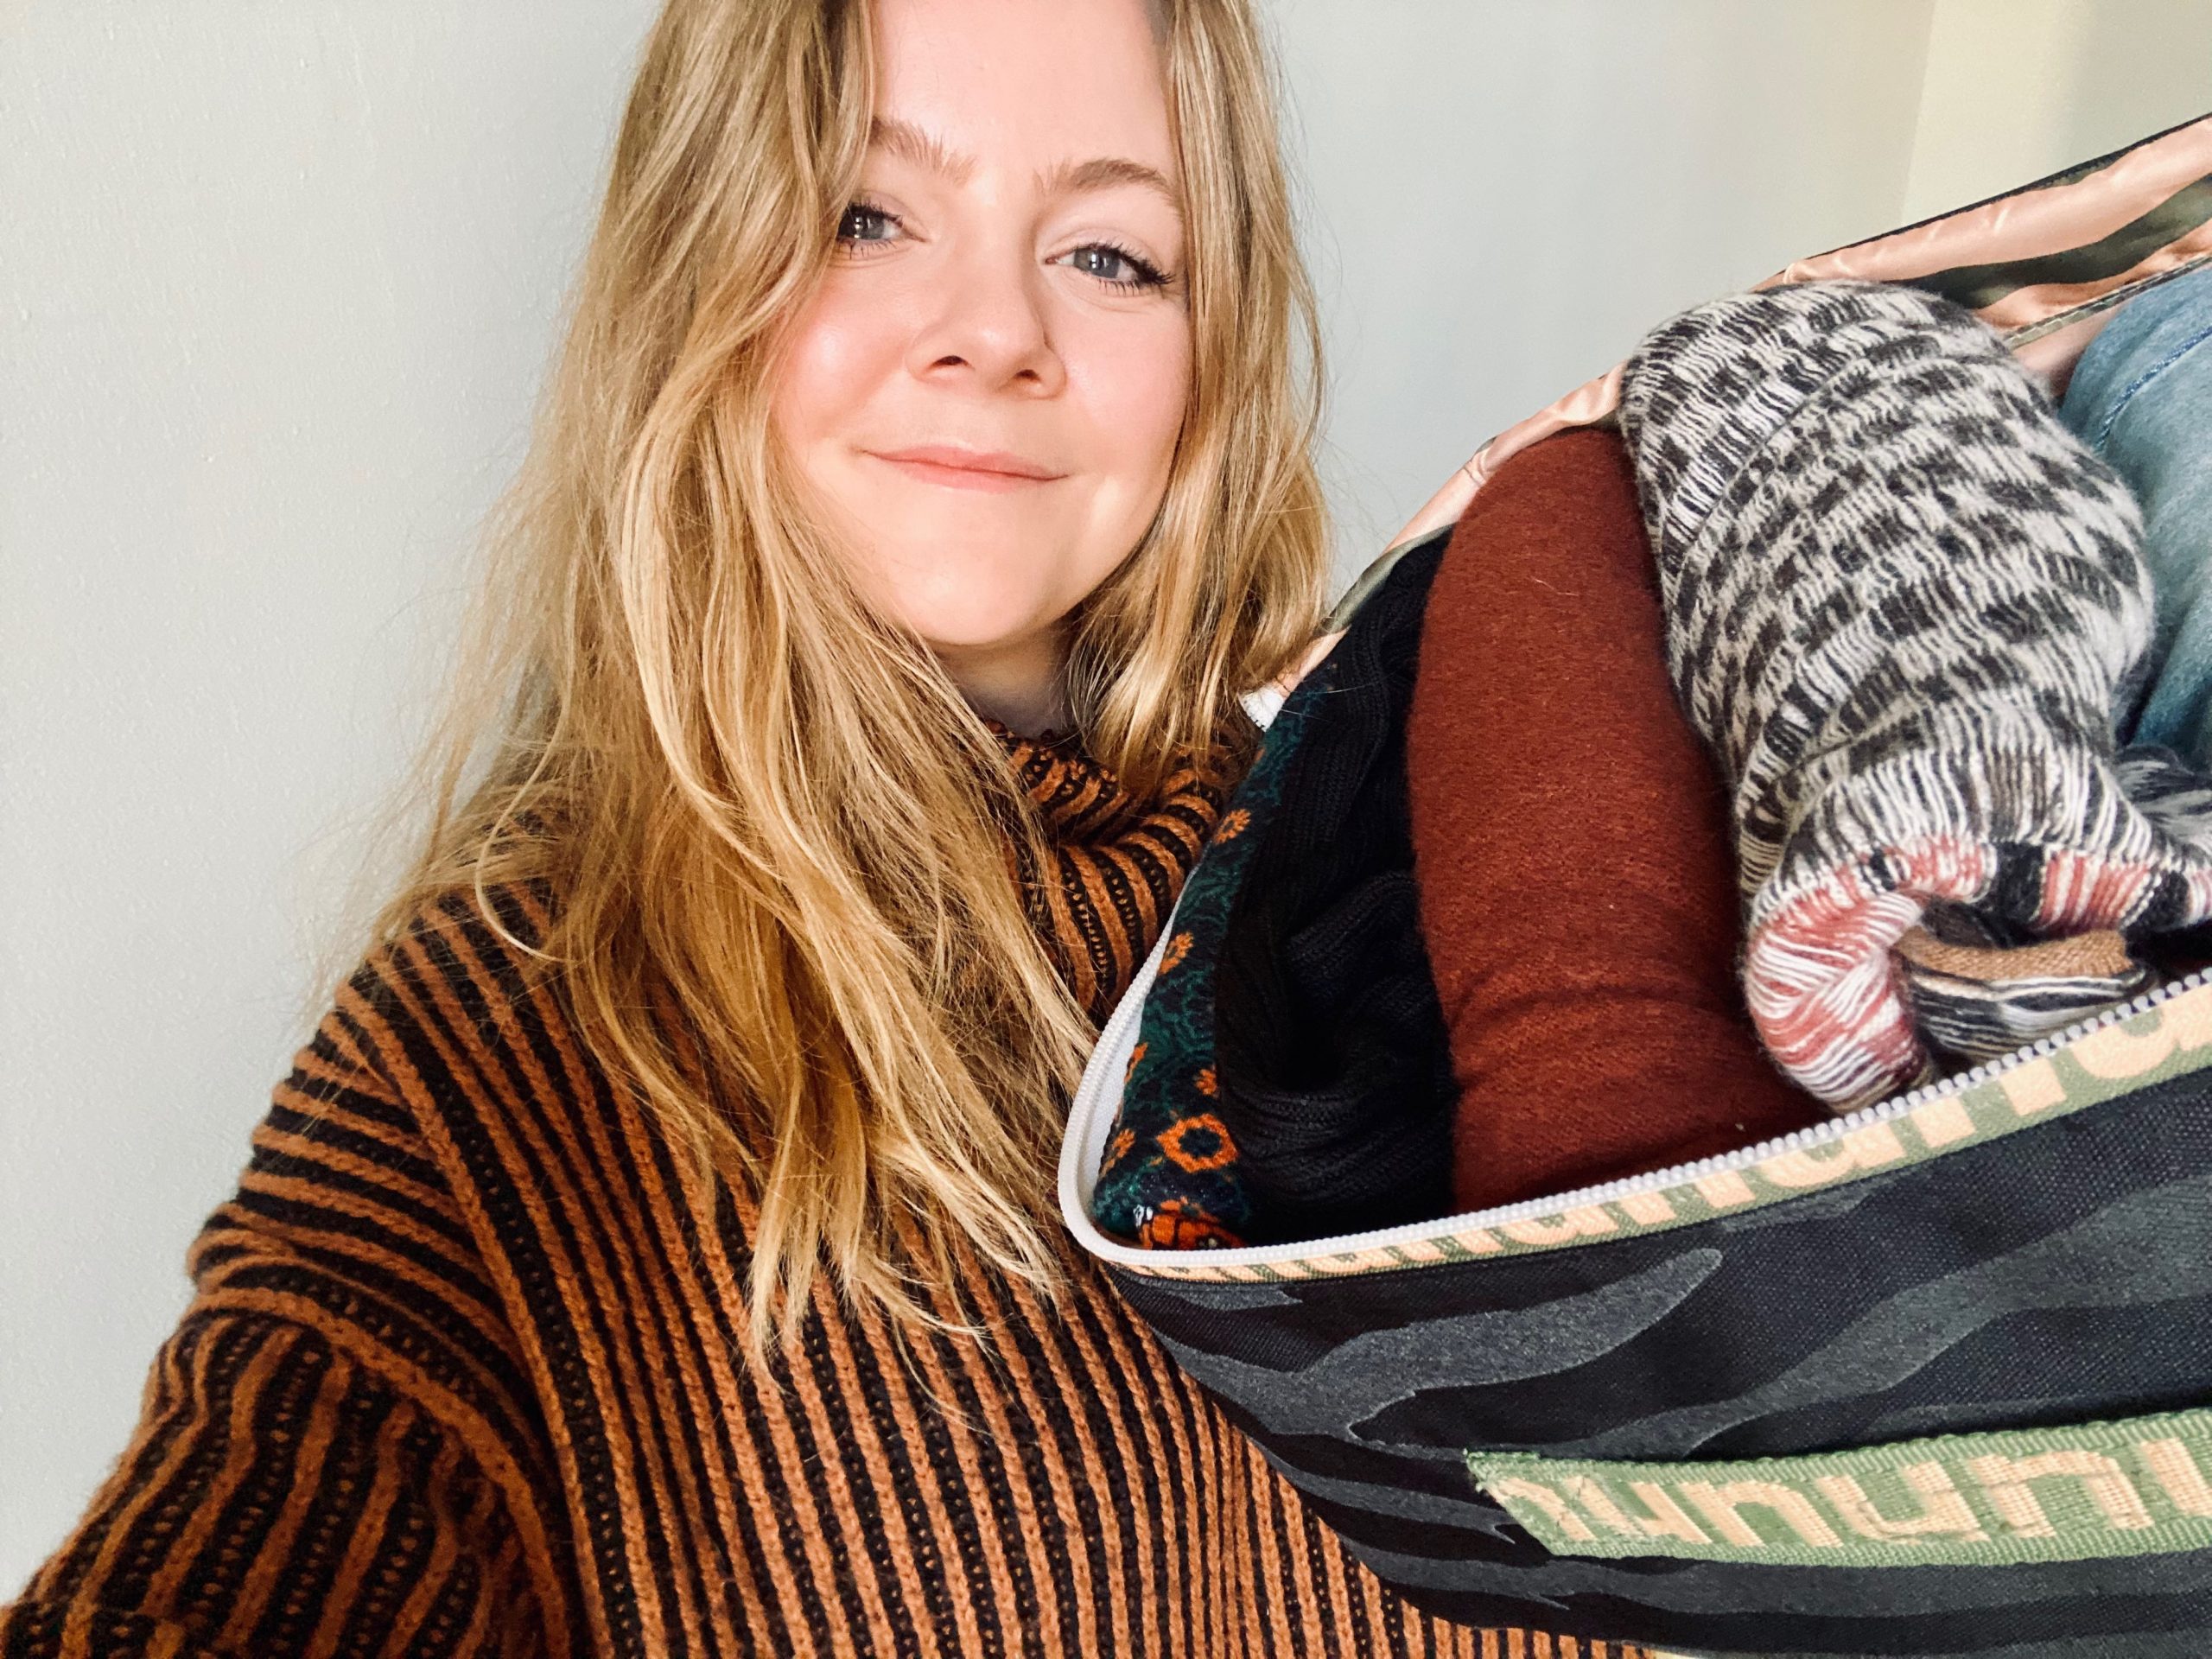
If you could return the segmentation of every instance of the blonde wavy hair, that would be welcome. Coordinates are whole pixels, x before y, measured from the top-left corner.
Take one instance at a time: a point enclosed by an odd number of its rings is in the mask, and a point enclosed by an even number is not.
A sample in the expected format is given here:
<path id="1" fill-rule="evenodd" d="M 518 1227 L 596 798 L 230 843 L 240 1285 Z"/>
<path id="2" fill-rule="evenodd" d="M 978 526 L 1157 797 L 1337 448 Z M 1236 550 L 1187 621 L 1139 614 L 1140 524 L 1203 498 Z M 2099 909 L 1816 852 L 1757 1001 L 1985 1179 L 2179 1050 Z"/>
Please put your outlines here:
<path id="1" fill-rule="evenodd" d="M 1052 870 L 1038 817 L 999 743 L 923 643 L 862 605 L 839 549 L 809 518 L 766 417 L 772 375 L 788 329 L 826 267 L 868 144 L 874 61 L 866 0 L 670 0 L 651 30 L 620 129 L 602 205 L 522 469 L 491 519 L 448 703 L 391 814 L 420 849 L 369 925 L 387 944 L 440 897 L 469 891 L 486 918 L 563 986 L 586 1041 L 657 1118 L 712 1212 L 719 1177 L 753 1205 L 747 1328 L 753 1357 L 794 1340 L 823 1278 L 897 1331 L 974 1329 L 958 1285 L 967 1251 L 1052 1297 L 1066 1267 L 1049 1204 L 1058 1128 L 1094 1034 L 1031 924 L 1008 861 L 1011 836 Z M 1236 695 L 1288 669 L 1313 637 L 1328 583 L 1324 504 L 1313 461 L 1320 359 L 1313 299 L 1293 240 L 1269 63 L 1248 0 L 1154 0 L 1185 203 L 1195 383 L 1162 506 L 1137 549 L 1070 619 L 1066 695 L 1083 742 L 1145 803 L 1182 763 L 1242 729 Z M 515 880 L 551 883 L 553 924 L 531 944 L 500 926 L 486 890 Z"/>

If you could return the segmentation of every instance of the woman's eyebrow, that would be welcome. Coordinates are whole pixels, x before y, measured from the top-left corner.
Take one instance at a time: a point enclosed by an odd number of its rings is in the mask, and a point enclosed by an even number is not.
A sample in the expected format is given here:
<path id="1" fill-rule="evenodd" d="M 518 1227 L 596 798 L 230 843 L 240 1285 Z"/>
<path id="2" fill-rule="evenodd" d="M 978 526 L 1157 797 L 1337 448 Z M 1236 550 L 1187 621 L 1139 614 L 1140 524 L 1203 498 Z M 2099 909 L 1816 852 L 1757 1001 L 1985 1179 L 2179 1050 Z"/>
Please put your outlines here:
<path id="1" fill-rule="evenodd" d="M 1122 185 L 1135 185 L 1154 190 L 1179 213 L 1180 194 L 1166 176 L 1149 165 L 1123 157 L 1097 157 L 1077 163 L 1063 162 L 1038 179 L 1040 191 L 1047 195 L 1109 188 Z"/>
<path id="2" fill-rule="evenodd" d="M 1147 164 L 1127 157 L 1096 157 L 1079 162 L 1063 162 L 1036 177 L 1040 194 L 1050 195 L 1134 184 L 1156 192 L 1180 213 L 1180 194 L 1166 175 Z M 965 182 L 975 168 L 974 158 L 954 151 L 917 126 L 896 118 L 876 118 L 872 121 L 870 142 L 891 154 L 938 173 L 956 184 Z"/>
<path id="3" fill-rule="evenodd" d="M 880 147 L 891 154 L 941 175 L 957 185 L 965 182 L 973 171 L 974 159 L 952 151 L 931 135 L 906 121 L 879 117 L 871 120 L 870 145 Z"/>

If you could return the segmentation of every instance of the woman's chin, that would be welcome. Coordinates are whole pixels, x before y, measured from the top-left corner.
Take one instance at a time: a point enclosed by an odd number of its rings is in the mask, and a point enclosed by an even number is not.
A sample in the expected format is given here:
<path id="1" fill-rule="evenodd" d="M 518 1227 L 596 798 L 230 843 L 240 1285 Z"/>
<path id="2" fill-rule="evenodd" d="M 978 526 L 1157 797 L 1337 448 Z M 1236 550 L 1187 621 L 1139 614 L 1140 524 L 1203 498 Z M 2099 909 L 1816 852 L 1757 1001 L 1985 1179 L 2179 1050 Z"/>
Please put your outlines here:
<path id="1" fill-rule="evenodd" d="M 1044 626 L 1039 610 L 997 606 L 969 609 L 907 612 L 907 624 L 933 651 L 944 657 L 981 658 L 1012 650 L 1036 639 Z"/>
<path id="2" fill-rule="evenodd" d="M 893 613 L 935 650 L 975 654 L 992 652 L 1036 639 L 1067 606 L 1055 604 L 1052 594 L 1008 581 L 1003 575 L 984 570 L 968 582 L 933 584 L 928 592 L 893 594 Z"/>

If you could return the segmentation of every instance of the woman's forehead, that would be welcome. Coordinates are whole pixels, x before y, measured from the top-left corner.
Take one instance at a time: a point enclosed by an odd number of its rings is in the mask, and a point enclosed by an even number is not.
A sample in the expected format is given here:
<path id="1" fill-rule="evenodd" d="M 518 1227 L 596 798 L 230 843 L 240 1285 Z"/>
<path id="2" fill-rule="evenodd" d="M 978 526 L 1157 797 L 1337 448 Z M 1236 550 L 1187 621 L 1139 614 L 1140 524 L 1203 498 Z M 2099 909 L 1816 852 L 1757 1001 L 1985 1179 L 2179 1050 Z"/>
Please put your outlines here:
<path id="1" fill-rule="evenodd" d="M 1152 0 L 874 0 L 878 70 L 876 140 L 956 173 L 964 164 L 990 168 L 1013 162 L 1029 168 L 1065 171 L 1103 161 L 1133 163 L 1129 181 L 1141 181 L 1141 168 L 1173 181 L 1173 148 Z"/>

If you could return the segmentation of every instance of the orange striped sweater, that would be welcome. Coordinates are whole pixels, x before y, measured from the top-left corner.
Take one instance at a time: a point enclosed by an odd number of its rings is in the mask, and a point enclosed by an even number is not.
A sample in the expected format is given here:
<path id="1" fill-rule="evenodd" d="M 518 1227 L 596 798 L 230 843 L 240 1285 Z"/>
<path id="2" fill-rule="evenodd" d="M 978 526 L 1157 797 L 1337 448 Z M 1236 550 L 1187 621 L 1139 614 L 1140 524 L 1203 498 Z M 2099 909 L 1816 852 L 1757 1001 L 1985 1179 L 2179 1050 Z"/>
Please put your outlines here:
<path id="1" fill-rule="evenodd" d="M 906 1362 L 881 1327 L 818 1294 L 800 1358 L 765 1387 L 734 1357 L 752 1210 L 741 1194 L 709 1230 L 681 1203 L 667 1146 L 576 1042 L 568 1020 L 464 897 L 428 907 L 398 942 L 369 955 L 276 1089 L 236 1194 L 208 1219 L 188 1256 L 197 1294 L 151 1366 L 140 1426 L 74 1530 L 0 1617 L 0 1656 L 570 1655 L 1439 1654 L 1614 1659 L 1618 1646 L 1444 1625 L 1410 1609 L 1358 1565 L 1170 1359 L 1096 1270 L 1075 1262 L 1076 1291 L 1057 1315 L 1001 1278 L 971 1267 L 972 1289 L 996 1326 L 981 1344 L 920 1339 Z M 1062 879 L 1039 908 L 1086 1002 L 1102 1013 L 1140 960 L 1221 806 L 1217 790 L 1191 776 L 1133 828 L 1104 829 L 1118 785 L 1081 755 L 1001 734 L 1055 836 Z M 508 887 L 492 893 L 504 924 L 527 940 L 546 925 L 544 894 Z"/>

